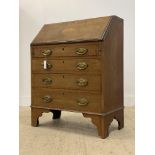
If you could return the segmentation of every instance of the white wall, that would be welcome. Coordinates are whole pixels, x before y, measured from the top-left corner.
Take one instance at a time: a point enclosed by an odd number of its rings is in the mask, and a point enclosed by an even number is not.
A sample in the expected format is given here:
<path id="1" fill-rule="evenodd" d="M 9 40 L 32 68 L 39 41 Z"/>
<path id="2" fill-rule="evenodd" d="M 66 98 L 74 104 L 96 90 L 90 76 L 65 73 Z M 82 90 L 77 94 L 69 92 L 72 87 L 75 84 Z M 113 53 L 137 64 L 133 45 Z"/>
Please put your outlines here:
<path id="1" fill-rule="evenodd" d="M 124 81 L 125 101 L 125 105 L 134 105 L 134 0 L 20 0 L 20 59 L 20 105 L 30 105 L 30 43 L 42 26 L 43 24 L 48 23 L 67 21 L 81 19 L 91 18 L 95 17 L 111 15 L 115 15 L 119 16 L 124 19 Z"/>

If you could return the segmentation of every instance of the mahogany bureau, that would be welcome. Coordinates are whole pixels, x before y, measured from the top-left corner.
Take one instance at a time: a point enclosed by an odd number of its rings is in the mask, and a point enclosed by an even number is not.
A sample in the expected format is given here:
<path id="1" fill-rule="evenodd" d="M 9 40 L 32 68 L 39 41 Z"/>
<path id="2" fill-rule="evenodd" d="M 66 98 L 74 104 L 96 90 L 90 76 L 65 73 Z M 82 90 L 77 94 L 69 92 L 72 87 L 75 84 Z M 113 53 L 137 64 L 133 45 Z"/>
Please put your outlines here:
<path id="1" fill-rule="evenodd" d="M 82 113 L 84 117 L 90 117 L 93 124 L 97 127 L 98 133 L 101 138 L 106 138 L 108 135 L 108 128 L 113 119 L 118 120 L 118 129 L 124 128 L 124 118 L 123 95 L 123 20 L 116 16 L 106 16 L 97 18 L 60 23 L 48 24 L 44 25 L 41 30 L 31 43 L 31 122 L 32 126 L 39 126 L 39 118 L 43 112 L 53 112 L 53 119 L 59 119 L 61 115 L 61 111 L 64 110 Z"/>

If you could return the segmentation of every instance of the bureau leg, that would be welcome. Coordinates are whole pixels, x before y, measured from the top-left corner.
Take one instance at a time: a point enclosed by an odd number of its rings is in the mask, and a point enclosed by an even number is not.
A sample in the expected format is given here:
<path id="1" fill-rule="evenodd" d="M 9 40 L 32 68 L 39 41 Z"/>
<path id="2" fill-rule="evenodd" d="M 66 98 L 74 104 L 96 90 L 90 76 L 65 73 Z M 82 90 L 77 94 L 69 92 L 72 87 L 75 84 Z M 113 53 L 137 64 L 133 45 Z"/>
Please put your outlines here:
<path id="1" fill-rule="evenodd" d="M 108 137 L 109 133 L 108 131 L 109 127 L 109 122 L 111 122 L 111 120 L 107 118 L 106 118 L 103 116 L 99 115 L 87 114 L 83 113 L 83 116 L 86 117 L 90 117 L 93 124 L 97 127 L 98 133 L 99 136 L 104 139 L 104 138 Z"/>
<path id="2" fill-rule="evenodd" d="M 53 119 L 59 119 L 61 116 L 61 110 L 51 110 L 51 111 L 53 114 Z"/>
<path id="3" fill-rule="evenodd" d="M 31 125 L 35 127 L 37 127 L 39 124 L 39 117 L 41 117 L 43 112 L 49 112 L 49 110 L 45 109 L 37 108 L 31 107 Z"/>
<path id="4" fill-rule="evenodd" d="M 100 136 L 103 138 L 106 138 L 109 134 L 109 127 L 111 123 L 113 120 L 114 119 L 116 119 L 118 123 L 118 128 L 119 130 L 123 128 L 124 126 L 124 109 L 122 109 L 117 111 L 116 111 L 101 118 L 101 127 L 99 127 L 98 131 Z"/>
<path id="5" fill-rule="evenodd" d="M 39 124 L 39 119 L 37 117 L 33 116 L 31 116 L 31 124 L 32 126 L 37 127 Z"/>
<path id="6" fill-rule="evenodd" d="M 124 109 L 121 110 L 117 112 L 116 112 L 114 117 L 118 122 L 118 128 L 119 130 L 123 128 L 124 128 Z"/>
<path id="7" fill-rule="evenodd" d="M 105 138 L 109 136 L 109 127 L 113 119 L 114 118 L 110 116 L 106 116 L 102 117 L 101 115 L 100 120 L 100 124 L 98 126 L 98 135 L 102 138 L 104 139 Z"/>
<path id="8" fill-rule="evenodd" d="M 90 117 L 93 124 L 97 127 L 98 133 L 99 136 L 104 139 L 105 138 L 109 136 L 109 127 L 111 123 L 114 120 L 112 119 L 116 119 L 118 122 L 118 128 L 119 130 L 123 128 L 124 126 L 124 111 L 122 108 L 121 110 L 114 112 L 110 114 L 104 115 L 106 116 L 99 115 L 89 114 L 83 113 L 83 116 L 86 117 Z"/>

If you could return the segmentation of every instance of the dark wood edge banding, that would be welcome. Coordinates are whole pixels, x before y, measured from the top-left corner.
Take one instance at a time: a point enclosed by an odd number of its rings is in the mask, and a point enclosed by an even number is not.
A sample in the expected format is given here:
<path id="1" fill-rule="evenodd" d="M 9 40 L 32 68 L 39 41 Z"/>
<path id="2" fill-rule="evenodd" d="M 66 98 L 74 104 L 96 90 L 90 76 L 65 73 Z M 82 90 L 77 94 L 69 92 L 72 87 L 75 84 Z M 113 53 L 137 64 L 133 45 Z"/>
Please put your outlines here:
<path id="1" fill-rule="evenodd" d="M 120 110 L 124 109 L 124 107 L 120 107 L 114 110 L 104 113 L 88 112 L 89 111 L 79 111 L 67 109 L 55 108 L 50 108 L 38 106 L 29 106 L 32 108 L 44 109 L 51 110 L 59 110 L 73 112 L 82 113 L 93 114 L 94 115 L 105 116 Z"/>
<path id="2" fill-rule="evenodd" d="M 107 25 L 105 29 L 105 30 L 101 35 L 102 40 L 104 40 L 106 37 L 106 35 L 111 24 L 111 19 L 112 21 L 113 16 L 111 16 Z"/>
<path id="3" fill-rule="evenodd" d="M 33 42 L 29 45 L 31 46 L 46 45 L 52 45 L 65 44 L 63 43 L 67 44 L 76 43 L 81 43 L 96 42 L 103 40 L 101 39 L 95 38 L 97 39 L 86 39 L 88 40 L 84 39 L 86 40 L 81 39 L 77 40 L 79 39 L 66 41 L 65 40 L 61 41 L 59 39 L 59 41 L 45 42 L 41 42 L 33 43 Z"/>
<path id="4" fill-rule="evenodd" d="M 83 59 L 92 60 L 90 59 L 97 60 L 101 60 L 101 56 L 99 55 L 93 55 L 91 56 L 81 56 L 83 57 L 77 56 L 54 56 L 46 58 L 47 60 L 74 60 L 72 59 L 79 60 Z M 45 58 L 46 57 L 32 57 L 32 60 L 44 60 Z"/>

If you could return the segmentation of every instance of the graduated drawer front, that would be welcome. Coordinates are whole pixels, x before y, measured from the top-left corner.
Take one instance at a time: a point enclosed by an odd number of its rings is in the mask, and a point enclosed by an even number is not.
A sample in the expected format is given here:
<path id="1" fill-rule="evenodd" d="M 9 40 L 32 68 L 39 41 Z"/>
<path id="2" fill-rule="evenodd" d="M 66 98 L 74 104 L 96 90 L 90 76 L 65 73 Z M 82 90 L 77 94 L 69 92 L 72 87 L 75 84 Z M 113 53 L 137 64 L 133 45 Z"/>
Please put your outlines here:
<path id="1" fill-rule="evenodd" d="M 43 63 L 44 59 L 33 59 L 32 62 L 32 72 L 35 73 L 68 73 L 72 72 L 83 73 L 100 73 L 101 68 L 100 64 L 100 60 L 96 59 L 63 59 L 51 60 L 47 60 L 47 65 L 48 63 L 49 67 L 48 69 L 44 69 L 43 67 Z"/>
<path id="2" fill-rule="evenodd" d="M 101 76 L 99 75 L 84 75 L 66 74 L 32 74 L 32 87 L 46 87 L 62 89 L 68 89 L 85 90 L 94 90 L 99 91 L 101 86 Z"/>
<path id="3" fill-rule="evenodd" d="M 100 112 L 100 109 L 101 95 L 97 93 L 92 92 L 94 93 L 88 92 L 90 93 L 85 92 L 73 91 L 60 91 L 49 89 L 43 89 L 43 88 L 38 91 L 38 89 L 33 89 L 32 92 L 32 106 L 36 106 L 50 108 L 64 109 L 80 111 L 99 112 Z"/>
<path id="4" fill-rule="evenodd" d="M 97 43 L 84 43 L 80 44 L 67 44 L 55 45 L 39 46 L 32 46 L 32 57 L 46 57 L 50 58 L 54 56 L 65 56 L 63 57 L 70 56 L 93 56 L 97 55 L 98 51 L 99 51 L 99 47 Z M 81 49 L 80 50 L 80 51 L 77 50 Z"/>

